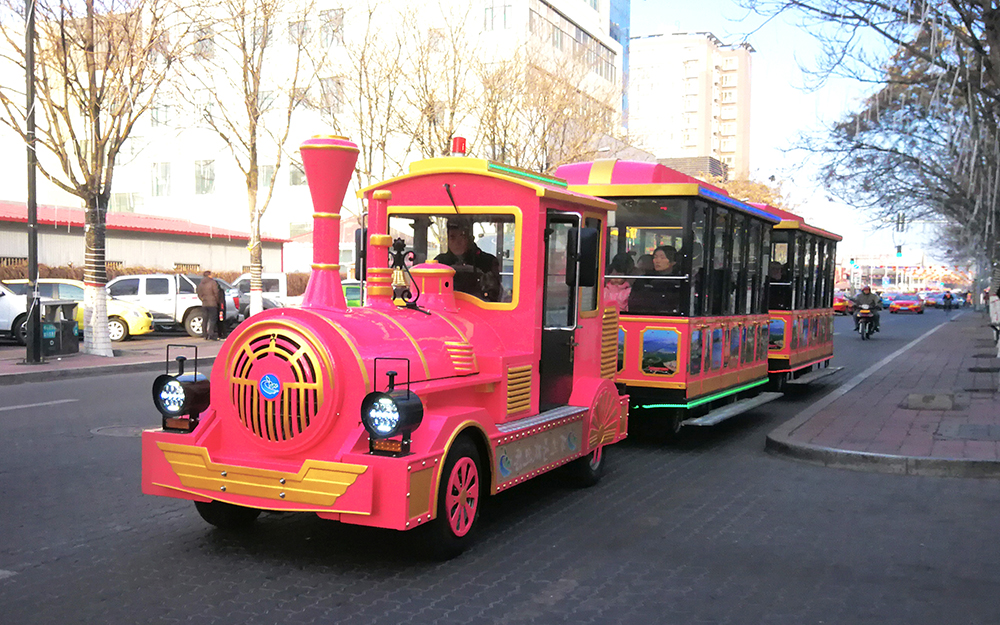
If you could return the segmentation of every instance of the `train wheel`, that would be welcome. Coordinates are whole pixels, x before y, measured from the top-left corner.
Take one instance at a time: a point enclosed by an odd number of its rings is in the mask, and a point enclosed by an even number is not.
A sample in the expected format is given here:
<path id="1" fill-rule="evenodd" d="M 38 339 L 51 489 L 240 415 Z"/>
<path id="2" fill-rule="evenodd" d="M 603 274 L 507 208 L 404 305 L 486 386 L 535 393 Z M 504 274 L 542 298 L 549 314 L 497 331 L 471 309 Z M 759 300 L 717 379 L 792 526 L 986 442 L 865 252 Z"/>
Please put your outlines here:
<path id="1" fill-rule="evenodd" d="M 600 447 L 589 454 L 570 463 L 566 467 L 566 473 L 570 480 L 576 485 L 582 487 L 590 487 L 595 485 L 599 482 L 603 475 L 605 466 L 604 447 Z"/>
<path id="2" fill-rule="evenodd" d="M 435 557 L 442 559 L 449 559 L 460 555 L 473 541 L 485 487 L 479 454 L 474 444 L 466 437 L 460 437 L 455 443 L 449 453 L 441 472 L 438 496 L 437 518 L 426 526 L 428 534 L 428 546 Z"/>
<path id="3" fill-rule="evenodd" d="M 262 511 L 258 509 L 249 508 L 218 501 L 209 502 L 195 502 L 196 509 L 201 517 L 210 524 L 224 530 L 237 530 L 250 528 Z"/>

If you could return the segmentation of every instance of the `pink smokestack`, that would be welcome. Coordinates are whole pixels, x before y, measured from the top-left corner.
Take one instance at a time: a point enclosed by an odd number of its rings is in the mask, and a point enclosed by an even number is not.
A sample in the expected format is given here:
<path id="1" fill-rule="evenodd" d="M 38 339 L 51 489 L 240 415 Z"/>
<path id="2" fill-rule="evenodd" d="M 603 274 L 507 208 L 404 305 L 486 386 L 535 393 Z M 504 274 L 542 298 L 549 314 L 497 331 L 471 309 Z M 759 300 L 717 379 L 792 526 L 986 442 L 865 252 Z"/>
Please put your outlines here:
<path id="1" fill-rule="evenodd" d="M 301 144 L 300 152 L 314 207 L 313 256 L 312 273 L 303 298 L 303 307 L 319 307 L 343 310 L 347 308 L 340 277 L 339 254 L 340 232 L 340 211 L 359 153 L 358 147 L 344 137 L 332 136 L 316 136 Z"/>

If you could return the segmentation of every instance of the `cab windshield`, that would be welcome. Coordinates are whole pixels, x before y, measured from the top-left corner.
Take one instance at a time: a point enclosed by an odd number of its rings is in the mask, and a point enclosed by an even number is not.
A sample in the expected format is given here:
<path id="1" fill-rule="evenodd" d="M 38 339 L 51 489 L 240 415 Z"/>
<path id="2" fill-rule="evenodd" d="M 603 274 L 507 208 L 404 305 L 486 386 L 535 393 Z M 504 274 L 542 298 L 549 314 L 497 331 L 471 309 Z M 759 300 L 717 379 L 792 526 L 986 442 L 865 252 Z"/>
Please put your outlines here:
<path id="1" fill-rule="evenodd" d="M 466 293 L 486 302 L 511 302 L 517 268 L 515 264 L 516 252 L 516 226 L 514 214 L 482 214 L 466 215 L 444 214 L 392 214 L 389 219 L 389 234 L 393 239 L 402 238 L 406 244 L 406 251 L 413 251 L 413 264 L 435 261 L 455 268 L 454 291 Z"/>

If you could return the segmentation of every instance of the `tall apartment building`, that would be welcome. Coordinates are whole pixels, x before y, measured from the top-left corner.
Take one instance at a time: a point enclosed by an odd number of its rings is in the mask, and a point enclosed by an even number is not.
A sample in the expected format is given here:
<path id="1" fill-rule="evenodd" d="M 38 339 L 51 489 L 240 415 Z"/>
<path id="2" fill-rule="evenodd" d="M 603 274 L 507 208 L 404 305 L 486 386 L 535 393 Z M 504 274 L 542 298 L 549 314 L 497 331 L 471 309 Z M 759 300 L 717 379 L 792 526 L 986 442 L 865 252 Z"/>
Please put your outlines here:
<path id="1" fill-rule="evenodd" d="M 676 33 L 634 37 L 630 41 L 629 130 L 635 144 L 663 158 L 714 157 L 726 165 L 730 177 L 749 177 L 751 66 L 751 53 L 755 50 L 748 44 L 726 45 L 710 33 Z"/>
<path id="2" fill-rule="evenodd" d="M 622 101 L 622 126 L 628 128 L 628 95 L 629 73 L 629 46 L 631 27 L 630 13 L 631 5 L 631 0 L 609 0 L 610 8 L 610 36 L 622 45 L 622 84 L 623 88 Z"/>

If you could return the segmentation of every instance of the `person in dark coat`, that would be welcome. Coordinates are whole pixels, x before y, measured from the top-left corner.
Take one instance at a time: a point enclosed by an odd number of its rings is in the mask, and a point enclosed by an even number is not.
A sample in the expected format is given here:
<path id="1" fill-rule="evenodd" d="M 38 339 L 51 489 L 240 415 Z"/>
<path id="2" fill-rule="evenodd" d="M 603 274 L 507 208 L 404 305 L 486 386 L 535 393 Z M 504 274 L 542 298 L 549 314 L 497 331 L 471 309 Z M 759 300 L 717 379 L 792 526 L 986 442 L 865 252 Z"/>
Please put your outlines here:
<path id="1" fill-rule="evenodd" d="M 197 294 L 203 306 L 203 339 L 208 340 L 218 340 L 218 329 L 219 307 L 222 300 L 221 293 L 221 288 L 212 276 L 211 271 L 205 271 L 197 289 Z"/>
<path id="2" fill-rule="evenodd" d="M 629 299 L 629 312 L 635 313 L 640 312 L 654 314 L 673 314 L 679 311 L 680 299 L 680 292 L 681 282 L 667 279 L 668 276 L 675 276 L 677 272 L 676 251 L 672 246 L 659 246 L 654 251 L 652 258 L 653 268 L 643 273 L 645 277 L 637 279 L 632 287 Z"/>
<path id="3" fill-rule="evenodd" d="M 499 264 L 496 257 L 479 249 L 473 240 L 472 223 L 463 218 L 451 218 L 447 223 L 448 251 L 435 256 L 436 261 L 456 268 L 455 283 L 455 290 L 469 293 L 487 301 L 500 301 L 502 291 Z"/>

